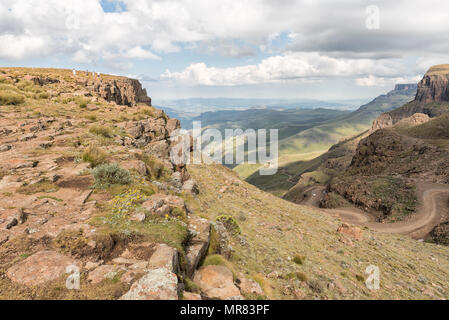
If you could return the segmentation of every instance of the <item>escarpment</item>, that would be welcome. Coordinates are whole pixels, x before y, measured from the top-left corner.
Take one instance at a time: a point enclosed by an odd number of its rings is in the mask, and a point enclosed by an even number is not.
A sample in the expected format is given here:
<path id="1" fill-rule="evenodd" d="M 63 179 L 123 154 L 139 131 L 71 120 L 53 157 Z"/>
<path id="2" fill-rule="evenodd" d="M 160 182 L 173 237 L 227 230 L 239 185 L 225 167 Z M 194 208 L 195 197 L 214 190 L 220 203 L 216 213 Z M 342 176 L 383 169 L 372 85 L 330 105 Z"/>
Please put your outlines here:
<path id="1" fill-rule="evenodd" d="M 134 106 L 140 103 L 147 104 L 151 106 L 151 98 L 148 97 L 146 89 L 143 89 L 139 81 L 134 79 L 127 79 L 123 79 L 113 80 L 104 80 L 89 82 L 86 84 L 91 92 L 98 94 L 102 98 L 110 102 L 112 101 L 120 105 Z"/>
<path id="2" fill-rule="evenodd" d="M 415 100 L 421 103 L 426 104 L 433 102 L 449 102 L 449 65 L 438 65 L 429 69 L 429 70 L 421 81 L 418 85 L 418 91 Z"/>
<path id="3" fill-rule="evenodd" d="M 372 131 L 392 126 L 403 119 L 410 117 L 417 113 L 425 114 L 432 118 L 437 117 L 449 111 L 449 65 L 436 65 L 438 66 L 431 67 L 417 86 L 417 93 L 415 99 L 411 102 L 399 108 L 381 115 L 373 122 Z"/>

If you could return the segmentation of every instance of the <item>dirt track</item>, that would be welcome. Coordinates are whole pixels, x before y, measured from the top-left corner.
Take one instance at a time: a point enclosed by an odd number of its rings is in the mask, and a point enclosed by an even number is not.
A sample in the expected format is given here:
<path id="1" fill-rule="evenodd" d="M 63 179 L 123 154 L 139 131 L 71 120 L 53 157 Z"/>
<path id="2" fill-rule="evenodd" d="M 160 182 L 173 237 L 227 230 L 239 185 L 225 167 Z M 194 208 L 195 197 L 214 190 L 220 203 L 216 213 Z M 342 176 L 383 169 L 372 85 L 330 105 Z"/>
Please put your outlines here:
<path id="1" fill-rule="evenodd" d="M 430 232 L 443 218 L 447 218 L 449 215 L 448 201 L 449 195 L 449 186 L 447 185 L 423 182 L 418 184 L 418 197 L 421 204 L 416 213 L 406 220 L 400 222 L 390 223 L 381 223 L 375 222 L 375 217 L 369 214 L 355 208 L 329 209 L 320 209 L 323 211 L 345 222 L 357 225 L 370 227 L 368 228 L 382 232 L 410 235 L 414 239 L 424 239 Z M 323 186 L 309 189 L 310 198 L 303 204 L 316 207 L 320 196 L 324 190 Z"/>

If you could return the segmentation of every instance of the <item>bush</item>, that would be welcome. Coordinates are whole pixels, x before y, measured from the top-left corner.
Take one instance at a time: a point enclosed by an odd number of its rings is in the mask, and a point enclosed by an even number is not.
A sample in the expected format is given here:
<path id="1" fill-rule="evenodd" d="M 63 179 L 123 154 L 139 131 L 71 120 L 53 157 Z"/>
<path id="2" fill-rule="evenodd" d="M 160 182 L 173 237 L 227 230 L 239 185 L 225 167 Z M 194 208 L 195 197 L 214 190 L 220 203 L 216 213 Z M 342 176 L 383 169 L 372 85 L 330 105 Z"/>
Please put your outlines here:
<path id="1" fill-rule="evenodd" d="M 49 94 L 47 93 L 41 93 L 37 95 L 38 99 L 47 99 L 49 98 Z"/>
<path id="2" fill-rule="evenodd" d="M 235 218 L 229 215 L 222 215 L 218 217 L 217 217 L 216 221 L 219 222 L 221 222 L 223 224 L 227 231 L 234 235 L 238 235 L 241 234 L 241 230 Z"/>
<path id="3" fill-rule="evenodd" d="M 106 188 L 112 185 L 123 185 L 130 184 L 132 181 L 131 175 L 128 170 L 122 168 L 117 164 L 102 164 L 92 170 L 92 174 L 95 180 L 94 188 Z"/>
<path id="4" fill-rule="evenodd" d="M 12 92 L 3 92 L 5 93 L 0 93 L 0 105 L 18 105 L 24 103 L 25 100 L 23 96 L 16 94 Z"/>
<path id="5" fill-rule="evenodd" d="M 91 127 L 90 126 L 89 131 L 90 133 L 96 135 L 101 136 L 106 138 L 110 138 L 113 137 L 113 133 L 111 128 L 104 126 L 95 125 Z"/>
<path id="6" fill-rule="evenodd" d="M 86 162 L 90 163 L 91 167 L 95 167 L 106 162 L 106 155 L 100 148 L 93 146 L 89 146 L 91 147 L 86 148 L 84 152 L 83 151 L 82 159 L 85 163 Z"/>
<path id="7" fill-rule="evenodd" d="M 303 264 L 305 261 L 306 257 L 298 254 L 296 254 L 293 259 L 294 262 L 299 265 L 303 265 Z"/>

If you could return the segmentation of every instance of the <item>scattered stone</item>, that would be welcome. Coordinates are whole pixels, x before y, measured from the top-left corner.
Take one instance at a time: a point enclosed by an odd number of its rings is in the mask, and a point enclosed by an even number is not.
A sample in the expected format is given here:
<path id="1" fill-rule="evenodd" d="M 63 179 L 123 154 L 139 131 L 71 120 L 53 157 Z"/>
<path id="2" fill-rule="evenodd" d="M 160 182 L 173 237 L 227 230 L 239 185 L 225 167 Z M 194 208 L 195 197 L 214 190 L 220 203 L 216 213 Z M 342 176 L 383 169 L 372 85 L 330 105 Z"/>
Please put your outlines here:
<path id="1" fill-rule="evenodd" d="M 90 271 L 100 266 L 101 263 L 99 262 L 93 262 L 89 261 L 85 264 L 84 268 L 89 271 Z"/>
<path id="2" fill-rule="evenodd" d="M 137 213 L 133 213 L 130 217 L 130 220 L 138 222 L 144 222 L 146 218 L 146 217 L 145 213 L 141 212 L 135 212 Z"/>
<path id="3" fill-rule="evenodd" d="M 175 274 L 164 268 L 159 268 L 157 269 L 151 270 L 139 280 L 133 284 L 128 292 L 119 299 L 121 300 L 178 300 L 178 280 Z"/>
<path id="4" fill-rule="evenodd" d="M 13 281 L 28 286 L 33 286 L 42 284 L 57 279 L 66 273 L 66 267 L 73 265 L 79 265 L 76 261 L 55 251 L 41 251 L 16 264 L 7 270 L 7 276 Z"/>
<path id="5" fill-rule="evenodd" d="M 192 194 L 195 195 L 199 194 L 199 189 L 197 184 L 195 180 L 191 179 L 187 181 L 182 185 L 182 190 L 183 190 Z"/>
<path id="6" fill-rule="evenodd" d="M 305 296 L 306 296 L 304 292 L 300 289 L 295 289 L 293 293 L 296 300 L 304 300 Z"/>
<path id="7" fill-rule="evenodd" d="M 343 223 L 337 230 L 337 232 L 345 235 L 354 240 L 355 240 L 359 241 L 363 239 L 363 233 L 361 229 L 357 227 L 353 226 L 348 225 L 350 224 Z"/>
<path id="8" fill-rule="evenodd" d="M 5 228 L 8 230 L 12 228 L 17 225 L 18 225 L 18 221 L 16 217 L 12 216 L 7 219 Z"/>
<path id="9" fill-rule="evenodd" d="M 40 162 L 36 161 L 26 161 L 21 163 L 20 163 L 14 168 L 16 169 L 33 168 L 35 168 L 38 164 Z"/>
<path id="10" fill-rule="evenodd" d="M 50 142 L 46 142 L 39 144 L 40 147 L 44 149 L 48 149 L 52 147 L 54 142 L 52 141 L 48 141 Z"/>
<path id="11" fill-rule="evenodd" d="M 124 271 L 125 269 L 124 268 L 120 266 L 110 265 L 103 265 L 96 268 L 88 274 L 88 278 L 87 278 L 90 283 L 95 284 L 99 283 L 106 279 L 113 279 L 120 271 Z"/>
<path id="12" fill-rule="evenodd" d="M 159 194 L 152 195 L 149 200 L 143 203 L 142 207 L 146 209 L 151 213 L 159 216 L 163 216 L 171 213 L 174 209 L 178 209 L 179 211 L 185 213 L 187 216 L 187 208 L 185 202 L 182 198 L 175 196 L 158 193 Z"/>
<path id="13" fill-rule="evenodd" d="M 137 160 L 130 160 L 132 161 L 128 161 L 121 163 L 121 166 L 125 169 L 130 170 L 134 170 L 140 174 L 141 175 L 145 176 L 147 173 L 147 169 L 146 165 L 143 161 Z"/>
<path id="14" fill-rule="evenodd" d="M 181 172 L 174 172 L 171 177 L 170 183 L 171 181 L 171 183 L 174 187 L 179 189 L 183 187 L 182 180 L 182 176 Z"/>
<path id="15" fill-rule="evenodd" d="M 239 289 L 234 285 L 232 272 L 227 268 L 223 266 L 210 265 L 205 267 L 200 268 L 195 274 L 194 278 L 194 282 L 200 287 L 205 296 L 211 299 L 231 300 L 238 299 L 242 299 Z"/>
<path id="16" fill-rule="evenodd" d="M 26 135 L 21 138 L 20 141 L 24 142 L 27 141 L 37 138 L 37 136 L 33 133 Z"/>
<path id="17" fill-rule="evenodd" d="M 265 293 L 257 282 L 251 279 L 244 278 L 240 278 L 238 279 L 237 280 L 237 284 L 239 288 L 242 293 L 253 294 L 262 295 Z"/>
<path id="18" fill-rule="evenodd" d="M 4 233 L 0 233 L 0 246 L 7 242 L 9 239 L 9 235 L 8 235 Z"/>
<path id="19" fill-rule="evenodd" d="M 0 146 L 0 152 L 4 152 L 8 151 L 12 149 L 12 146 L 10 145 L 4 145 Z"/>

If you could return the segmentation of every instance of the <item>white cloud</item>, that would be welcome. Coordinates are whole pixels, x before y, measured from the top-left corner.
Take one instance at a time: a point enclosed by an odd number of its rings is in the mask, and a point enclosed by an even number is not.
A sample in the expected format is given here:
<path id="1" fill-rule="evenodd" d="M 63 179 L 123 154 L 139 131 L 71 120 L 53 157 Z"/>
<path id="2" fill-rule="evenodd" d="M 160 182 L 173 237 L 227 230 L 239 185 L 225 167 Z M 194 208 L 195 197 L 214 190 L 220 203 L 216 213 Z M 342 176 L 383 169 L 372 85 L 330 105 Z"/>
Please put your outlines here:
<path id="1" fill-rule="evenodd" d="M 377 77 L 372 75 L 368 75 L 370 76 L 355 79 L 358 86 L 367 87 L 391 87 L 395 84 L 416 83 L 420 81 L 422 77 L 421 75 L 417 75 L 412 77 L 391 77 L 393 78 Z"/>
<path id="2" fill-rule="evenodd" d="M 194 63 L 187 67 L 184 71 L 178 72 L 170 72 L 168 69 L 161 77 L 162 80 L 171 80 L 191 85 L 226 86 L 281 82 L 294 80 L 309 79 L 317 79 L 331 77 L 349 77 L 365 75 L 372 72 L 389 76 L 393 76 L 403 71 L 404 67 L 399 61 L 376 61 L 365 59 L 337 59 L 317 53 L 303 53 L 287 52 L 287 54 L 270 57 L 261 61 L 259 64 L 225 68 L 208 67 L 205 63 Z"/>
<path id="3" fill-rule="evenodd" d="M 2 44 L 0 47 L 0 58 L 11 60 L 15 60 L 22 59 L 34 56 L 41 56 L 45 55 L 48 51 L 46 40 L 42 37 L 34 37 L 26 34 L 15 36 L 11 34 L 0 34 L 0 43 Z"/>
<path id="4" fill-rule="evenodd" d="M 144 59 L 158 60 L 162 59 L 158 56 L 147 50 L 146 50 L 139 46 L 127 50 L 125 57 L 127 57 L 133 59 Z"/>

